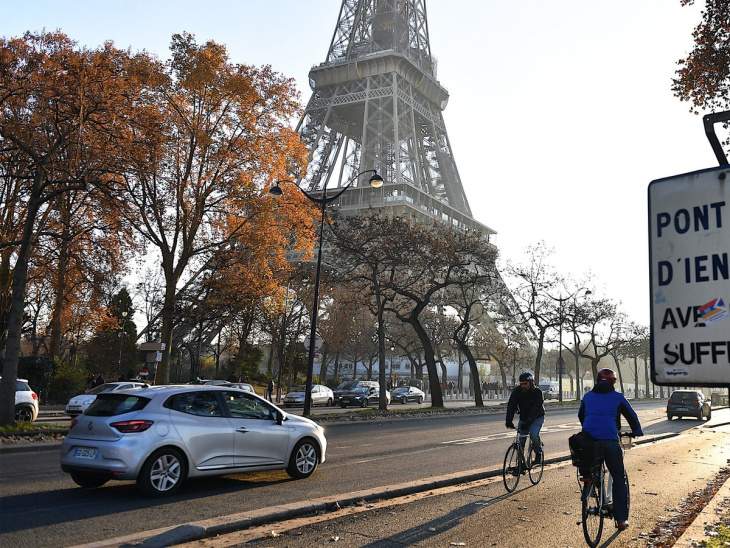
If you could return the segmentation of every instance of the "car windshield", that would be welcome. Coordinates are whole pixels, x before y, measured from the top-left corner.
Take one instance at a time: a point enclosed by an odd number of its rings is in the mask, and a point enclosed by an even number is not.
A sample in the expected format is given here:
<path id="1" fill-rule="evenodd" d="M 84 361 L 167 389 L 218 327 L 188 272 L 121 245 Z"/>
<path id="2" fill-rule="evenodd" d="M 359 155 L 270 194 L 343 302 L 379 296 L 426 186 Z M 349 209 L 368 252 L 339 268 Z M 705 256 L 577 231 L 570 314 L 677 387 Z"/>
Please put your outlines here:
<path id="1" fill-rule="evenodd" d="M 306 391 L 306 387 L 304 386 L 297 386 L 292 389 L 292 393 L 299 392 L 304 392 Z"/>
<path id="2" fill-rule="evenodd" d="M 94 395 L 106 392 L 112 391 L 118 387 L 118 384 L 106 383 L 93 388 L 86 392 L 86 394 Z"/>
<path id="3" fill-rule="evenodd" d="M 353 393 L 363 393 L 368 392 L 369 388 L 364 386 L 360 386 L 362 387 L 357 387 L 352 390 Z"/>
<path id="4" fill-rule="evenodd" d="M 336 390 L 347 390 L 351 389 L 355 382 L 351 381 L 346 381 L 348 382 L 343 382 L 339 384 Z"/>
<path id="5" fill-rule="evenodd" d="M 404 387 L 399 387 L 394 389 L 393 389 L 392 393 L 395 394 L 403 393 L 407 393 L 408 392 L 408 388 Z"/>

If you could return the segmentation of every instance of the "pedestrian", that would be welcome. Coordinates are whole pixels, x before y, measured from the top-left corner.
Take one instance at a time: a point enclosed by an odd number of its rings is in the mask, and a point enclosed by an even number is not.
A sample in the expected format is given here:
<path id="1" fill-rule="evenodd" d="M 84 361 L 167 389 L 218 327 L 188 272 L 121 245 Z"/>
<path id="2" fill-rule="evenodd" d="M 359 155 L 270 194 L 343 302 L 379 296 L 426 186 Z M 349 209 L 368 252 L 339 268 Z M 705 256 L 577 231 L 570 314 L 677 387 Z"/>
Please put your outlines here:
<path id="1" fill-rule="evenodd" d="M 623 456 L 618 437 L 620 426 L 620 415 L 624 416 L 635 436 L 642 436 L 643 432 L 638 417 L 630 404 L 623 395 L 615 390 L 616 375 L 612 369 L 604 368 L 598 371 L 595 387 L 583 397 L 578 414 L 584 432 L 588 433 L 592 438 L 599 441 L 606 465 L 613 479 L 613 507 L 616 527 L 620 532 L 628 528 L 628 493 L 625 481 Z"/>
<path id="2" fill-rule="evenodd" d="M 535 386 L 534 377 L 531 372 L 523 372 L 519 378 L 519 386 L 514 388 L 511 393 L 508 401 L 506 419 L 506 428 L 514 429 L 513 419 L 516 411 L 520 413 L 517 428 L 520 433 L 529 433 L 535 453 L 534 464 L 539 464 L 543 457 L 540 431 L 544 422 L 545 412 L 542 390 Z M 526 439 L 521 438 L 520 442 L 523 448 Z"/>
<path id="3" fill-rule="evenodd" d="M 105 382 L 103 377 L 101 373 L 97 373 L 94 383 L 94 387 L 100 386 L 104 384 Z"/>
<path id="4" fill-rule="evenodd" d="M 270 379 L 268 385 L 268 399 L 269 401 L 273 401 L 273 394 L 275 387 L 273 379 Z"/>

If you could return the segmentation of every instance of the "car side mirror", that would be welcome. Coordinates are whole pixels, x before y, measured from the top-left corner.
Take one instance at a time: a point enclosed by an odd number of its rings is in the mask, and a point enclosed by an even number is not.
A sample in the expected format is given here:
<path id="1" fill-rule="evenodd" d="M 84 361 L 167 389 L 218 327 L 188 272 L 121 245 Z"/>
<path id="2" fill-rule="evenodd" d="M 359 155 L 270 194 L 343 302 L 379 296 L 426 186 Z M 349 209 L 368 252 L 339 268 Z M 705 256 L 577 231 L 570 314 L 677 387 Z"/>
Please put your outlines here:
<path id="1" fill-rule="evenodd" d="M 283 423 L 284 417 L 283 412 L 282 412 L 278 410 L 276 412 L 276 424 L 278 425 L 282 425 Z"/>

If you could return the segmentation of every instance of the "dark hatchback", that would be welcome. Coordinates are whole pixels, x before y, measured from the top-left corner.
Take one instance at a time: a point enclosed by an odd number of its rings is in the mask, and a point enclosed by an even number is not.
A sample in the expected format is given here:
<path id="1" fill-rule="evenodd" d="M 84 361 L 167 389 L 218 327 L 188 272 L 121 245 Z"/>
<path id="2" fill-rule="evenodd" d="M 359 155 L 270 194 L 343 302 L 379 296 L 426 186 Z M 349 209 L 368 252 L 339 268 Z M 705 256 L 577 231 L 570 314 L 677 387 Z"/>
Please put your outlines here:
<path id="1" fill-rule="evenodd" d="M 704 416 L 707 420 L 711 420 L 711 406 L 710 402 L 702 392 L 694 390 L 675 390 L 668 399 L 666 411 L 668 420 L 672 420 L 674 416 L 678 417 L 691 416 L 701 421 Z"/>

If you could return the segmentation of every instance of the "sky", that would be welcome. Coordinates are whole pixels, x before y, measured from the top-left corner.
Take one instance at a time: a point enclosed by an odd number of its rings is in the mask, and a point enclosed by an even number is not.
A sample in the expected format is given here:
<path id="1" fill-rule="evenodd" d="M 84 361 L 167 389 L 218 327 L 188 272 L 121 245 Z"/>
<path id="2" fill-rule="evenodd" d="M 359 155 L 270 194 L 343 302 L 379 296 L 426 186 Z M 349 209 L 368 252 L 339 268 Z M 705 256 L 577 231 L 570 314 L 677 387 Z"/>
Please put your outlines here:
<path id="1" fill-rule="evenodd" d="M 437 78 L 451 95 L 443 116 L 462 183 L 475 220 L 497 231 L 496 242 L 503 262 L 526 263 L 528 247 L 544 242 L 553 252 L 550 261 L 559 273 L 579 280 L 590 273 L 596 283 L 594 295 L 617 301 L 630 320 L 648 326 L 650 302 L 648 251 L 647 186 L 653 180 L 717 166 L 717 161 L 704 134 L 701 115 L 690 114 L 690 105 L 672 96 L 671 83 L 679 61 L 692 49 L 691 32 L 701 20 L 702 0 L 692 7 L 680 7 L 680 0 L 427 0 L 427 14 L 431 51 L 438 64 Z M 194 34 L 199 44 L 211 39 L 227 46 L 231 62 L 261 66 L 267 64 L 280 73 L 296 80 L 303 105 L 309 100 L 308 70 L 325 60 L 339 15 L 341 0 L 136 0 L 97 2 L 82 0 L 0 0 L 0 35 L 9 39 L 26 31 L 61 30 L 80 44 L 94 49 L 110 39 L 118 48 L 149 51 L 167 60 L 171 35 L 185 31 Z"/>

